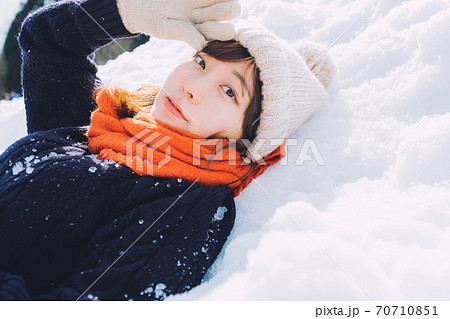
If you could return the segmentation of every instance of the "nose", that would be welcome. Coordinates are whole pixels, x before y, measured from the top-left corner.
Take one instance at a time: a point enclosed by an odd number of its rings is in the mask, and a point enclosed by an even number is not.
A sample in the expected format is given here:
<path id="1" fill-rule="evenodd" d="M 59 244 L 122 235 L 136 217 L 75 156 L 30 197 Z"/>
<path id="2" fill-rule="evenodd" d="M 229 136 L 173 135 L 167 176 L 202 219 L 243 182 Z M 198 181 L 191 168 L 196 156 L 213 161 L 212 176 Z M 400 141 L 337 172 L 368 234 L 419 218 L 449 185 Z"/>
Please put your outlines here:
<path id="1" fill-rule="evenodd" d="M 190 78 L 186 80 L 182 83 L 182 90 L 189 100 L 194 104 L 200 101 L 203 94 L 204 87 L 201 86 L 200 79 L 197 77 L 193 78 Z"/>

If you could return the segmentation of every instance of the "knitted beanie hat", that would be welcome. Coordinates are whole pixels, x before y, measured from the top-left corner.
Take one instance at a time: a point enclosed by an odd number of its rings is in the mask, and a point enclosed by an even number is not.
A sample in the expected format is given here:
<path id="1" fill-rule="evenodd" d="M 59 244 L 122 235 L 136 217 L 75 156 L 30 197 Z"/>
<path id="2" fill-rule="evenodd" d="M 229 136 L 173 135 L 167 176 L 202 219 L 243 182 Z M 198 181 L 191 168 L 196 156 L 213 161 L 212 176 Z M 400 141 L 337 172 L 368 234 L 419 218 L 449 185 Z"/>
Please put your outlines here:
<path id="1" fill-rule="evenodd" d="M 327 103 L 328 95 L 325 88 L 331 81 L 336 72 L 336 68 L 329 56 L 326 47 L 315 43 L 304 41 L 291 46 L 262 27 L 246 26 L 236 26 L 236 40 L 250 52 L 260 72 L 260 79 L 262 83 L 262 109 L 256 136 L 252 144 L 248 147 L 246 156 L 253 161 L 257 161 L 268 155 L 283 143 L 284 139 L 293 133 L 319 108 Z"/>

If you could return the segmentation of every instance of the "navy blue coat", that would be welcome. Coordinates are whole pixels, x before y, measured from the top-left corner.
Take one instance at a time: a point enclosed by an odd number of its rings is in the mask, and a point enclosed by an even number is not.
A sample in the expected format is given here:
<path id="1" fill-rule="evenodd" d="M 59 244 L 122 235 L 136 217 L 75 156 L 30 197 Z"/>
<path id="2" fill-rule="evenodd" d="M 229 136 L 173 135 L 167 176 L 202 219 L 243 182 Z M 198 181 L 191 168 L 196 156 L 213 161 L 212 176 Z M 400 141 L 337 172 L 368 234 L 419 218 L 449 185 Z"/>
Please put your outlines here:
<path id="1" fill-rule="evenodd" d="M 96 107 L 92 99 L 92 91 L 100 82 L 96 75 L 97 69 L 93 59 L 95 50 L 116 38 L 132 36 L 123 26 L 114 0 L 86 0 L 78 3 L 74 1 L 59 2 L 45 7 L 29 15 L 23 24 L 19 38 L 23 58 L 22 75 L 29 135 L 10 146 L 0 157 L 0 300 L 161 300 L 172 294 L 182 293 L 200 284 L 225 244 L 234 224 L 235 206 L 232 191 L 226 186 L 207 187 L 185 180 L 139 176 L 126 166 L 110 161 L 100 161 L 88 151 L 85 133 L 91 111 Z"/>

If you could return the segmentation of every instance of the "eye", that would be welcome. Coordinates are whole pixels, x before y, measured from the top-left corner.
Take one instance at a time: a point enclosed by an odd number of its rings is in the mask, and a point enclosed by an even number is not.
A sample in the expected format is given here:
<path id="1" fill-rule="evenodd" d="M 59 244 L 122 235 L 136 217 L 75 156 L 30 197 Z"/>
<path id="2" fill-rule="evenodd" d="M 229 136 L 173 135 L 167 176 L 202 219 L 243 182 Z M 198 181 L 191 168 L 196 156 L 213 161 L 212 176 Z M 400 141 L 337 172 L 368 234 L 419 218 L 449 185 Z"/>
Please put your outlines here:
<path id="1" fill-rule="evenodd" d="M 197 63 L 203 68 L 201 69 L 205 69 L 206 65 L 204 60 L 201 56 L 197 54 L 194 59 L 195 59 L 196 63 Z"/>
<path id="2" fill-rule="evenodd" d="M 221 88 L 223 88 L 226 95 L 227 95 L 231 98 L 236 100 L 236 95 L 233 89 L 228 86 L 224 86 Z"/>

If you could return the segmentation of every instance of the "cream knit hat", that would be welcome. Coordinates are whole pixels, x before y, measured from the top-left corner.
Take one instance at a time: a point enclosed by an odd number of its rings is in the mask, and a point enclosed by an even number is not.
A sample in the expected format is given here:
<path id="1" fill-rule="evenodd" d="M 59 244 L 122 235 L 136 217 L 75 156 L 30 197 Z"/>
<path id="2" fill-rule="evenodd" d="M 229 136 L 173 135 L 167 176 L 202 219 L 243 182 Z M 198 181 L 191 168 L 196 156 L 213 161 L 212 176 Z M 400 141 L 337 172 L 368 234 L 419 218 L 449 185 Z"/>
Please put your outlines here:
<path id="1" fill-rule="evenodd" d="M 283 141 L 293 133 L 319 108 L 327 103 L 328 95 L 325 89 L 336 73 L 336 69 L 328 54 L 325 46 L 310 42 L 300 42 L 292 46 L 277 37 L 262 27 L 246 26 L 236 26 L 236 40 L 249 51 L 254 58 L 256 64 L 260 71 L 260 79 L 262 83 L 262 109 L 259 126 L 254 141 L 248 149 L 246 154 L 252 161 L 257 161 L 273 152 Z"/>

